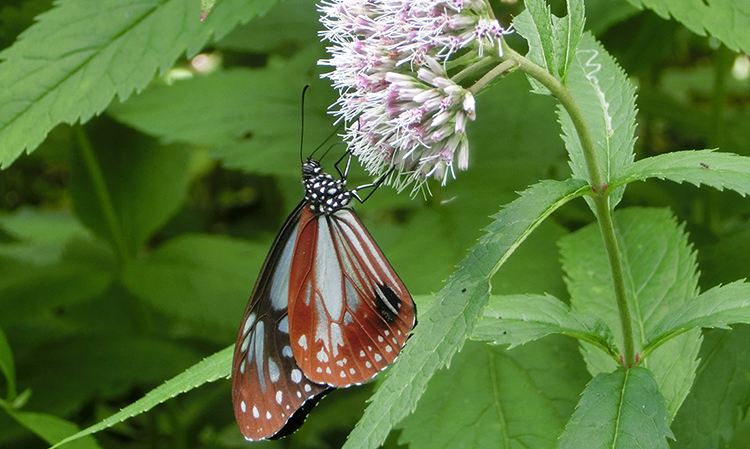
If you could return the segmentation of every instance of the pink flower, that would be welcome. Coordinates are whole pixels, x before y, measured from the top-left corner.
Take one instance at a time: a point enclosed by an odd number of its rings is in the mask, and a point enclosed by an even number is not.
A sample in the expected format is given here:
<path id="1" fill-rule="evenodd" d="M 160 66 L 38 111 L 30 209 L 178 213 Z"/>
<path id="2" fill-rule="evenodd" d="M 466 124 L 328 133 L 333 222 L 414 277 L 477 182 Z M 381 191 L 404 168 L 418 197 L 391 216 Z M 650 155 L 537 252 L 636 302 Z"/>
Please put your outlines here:
<path id="1" fill-rule="evenodd" d="M 455 177 L 454 160 L 461 171 L 468 167 L 468 140 L 465 133 L 467 121 L 475 119 L 475 102 L 472 93 L 450 78 L 445 68 L 452 56 L 460 54 L 463 60 L 473 62 L 485 57 L 486 47 L 498 49 L 495 58 L 502 57 L 502 48 L 499 42 L 504 31 L 495 19 L 485 0 L 430 0 L 400 1 L 328 0 L 320 4 L 321 22 L 326 28 L 320 35 L 332 44 L 328 49 L 331 58 L 319 61 L 320 65 L 333 66 L 333 71 L 326 74 L 340 94 L 332 112 L 344 120 L 346 132 L 344 138 L 352 152 L 371 173 L 379 175 L 395 169 L 388 181 L 400 190 L 413 183 L 413 192 L 419 191 L 429 176 L 438 179 L 444 184 L 450 176 Z"/>

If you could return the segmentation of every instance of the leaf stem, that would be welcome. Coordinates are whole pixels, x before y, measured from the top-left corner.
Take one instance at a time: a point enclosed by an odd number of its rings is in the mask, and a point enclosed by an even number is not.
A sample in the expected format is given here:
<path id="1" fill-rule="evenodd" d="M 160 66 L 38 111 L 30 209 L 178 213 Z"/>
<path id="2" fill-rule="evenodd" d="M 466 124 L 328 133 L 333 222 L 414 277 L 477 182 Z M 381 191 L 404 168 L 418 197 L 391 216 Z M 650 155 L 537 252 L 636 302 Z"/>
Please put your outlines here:
<path id="1" fill-rule="evenodd" d="M 120 224 L 117 218 L 113 202 L 102 172 L 95 155 L 91 144 L 81 125 L 76 125 L 74 128 L 79 145 L 80 153 L 89 176 L 93 185 L 94 192 L 105 219 L 121 262 L 127 261 L 129 256 Z"/>
<path id="2" fill-rule="evenodd" d="M 582 111 L 566 86 L 544 69 L 518 53 L 503 43 L 504 53 L 507 61 L 512 61 L 517 64 L 519 69 L 539 82 L 551 92 L 558 100 L 571 118 L 581 143 L 590 183 L 592 187 L 592 197 L 600 229 L 608 259 L 619 316 L 623 341 L 623 358 L 622 363 L 628 368 L 636 366 L 632 321 L 628 303 L 621 257 L 617 241 L 607 185 L 602 174 L 593 138 Z"/>

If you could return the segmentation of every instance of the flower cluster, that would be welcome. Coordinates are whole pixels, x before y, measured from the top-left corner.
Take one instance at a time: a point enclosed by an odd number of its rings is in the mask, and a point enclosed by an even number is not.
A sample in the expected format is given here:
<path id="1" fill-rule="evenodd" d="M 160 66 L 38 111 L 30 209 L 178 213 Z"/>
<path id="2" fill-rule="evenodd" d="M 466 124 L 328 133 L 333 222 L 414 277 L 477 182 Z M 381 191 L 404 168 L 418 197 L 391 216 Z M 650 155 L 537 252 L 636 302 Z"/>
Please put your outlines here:
<path id="1" fill-rule="evenodd" d="M 325 75 L 341 93 L 334 112 L 347 124 L 345 138 L 353 154 L 359 158 L 370 173 L 381 174 L 395 168 L 391 181 L 399 190 L 413 183 L 416 192 L 430 176 L 445 182 L 449 174 L 455 177 L 454 160 L 461 171 L 468 167 L 468 140 L 465 133 L 466 121 L 475 119 L 475 104 L 473 94 L 450 78 L 446 70 L 450 58 L 460 54 L 462 60 L 474 62 L 486 55 L 487 48 L 495 48 L 496 55 L 503 56 L 499 40 L 504 31 L 492 16 L 492 12 L 484 0 L 434 0 L 396 1 L 339 0 L 324 2 L 320 5 L 321 21 L 327 30 L 320 34 L 334 45 L 328 48 L 331 58 L 319 62 L 335 68 Z"/>

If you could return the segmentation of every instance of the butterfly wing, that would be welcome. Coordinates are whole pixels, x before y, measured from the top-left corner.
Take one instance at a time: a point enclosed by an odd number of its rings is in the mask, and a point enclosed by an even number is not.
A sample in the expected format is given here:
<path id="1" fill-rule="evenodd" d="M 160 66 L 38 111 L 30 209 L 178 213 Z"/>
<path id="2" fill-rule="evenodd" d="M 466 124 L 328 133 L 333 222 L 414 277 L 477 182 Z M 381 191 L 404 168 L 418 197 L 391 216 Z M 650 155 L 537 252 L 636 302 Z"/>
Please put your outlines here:
<path id="1" fill-rule="evenodd" d="M 258 440 L 290 433 L 298 428 L 311 406 L 330 388 L 311 382 L 295 361 L 289 340 L 289 320 L 287 315 L 289 279 L 289 272 L 293 256 L 299 221 L 304 204 L 300 204 L 290 216 L 274 242 L 264 264 L 243 317 L 234 353 L 232 372 L 232 396 L 235 415 L 241 431 L 247 440 Z"/>
<path id="2" fill-rule="evenodd" d="M 338 387 L 362 383 L 370 379 L 396 359 L 416 321 L 416 310 L 410 295 L 401 281 L 353 210 L 344 207 L 331 214 L 315 215 L 306 207 L 301 214 L 295 254 L 291 264 L 289 318 L 291 343 L 294 356 L 301 369 L 313 382 Z"/>

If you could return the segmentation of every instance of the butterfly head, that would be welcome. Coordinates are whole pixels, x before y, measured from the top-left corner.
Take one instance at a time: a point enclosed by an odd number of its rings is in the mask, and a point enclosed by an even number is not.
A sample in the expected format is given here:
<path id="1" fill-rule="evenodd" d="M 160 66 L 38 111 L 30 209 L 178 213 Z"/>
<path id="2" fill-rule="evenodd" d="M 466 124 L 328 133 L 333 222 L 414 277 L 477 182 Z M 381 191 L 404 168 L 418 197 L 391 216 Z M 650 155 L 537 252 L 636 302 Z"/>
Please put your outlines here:
<path id="1" fill-rule="evenodd" d="M 347 206 L 353 195 L 351 191 L 346 189 L 346 179 L 334 179 L 330 174 L 323 172 L 319 163 L 311 158 L 302 164 L 303 182 L 305 189 L 305 201 L 314 213 L 319 214 L 331 214 L 338 210 Z"/>

